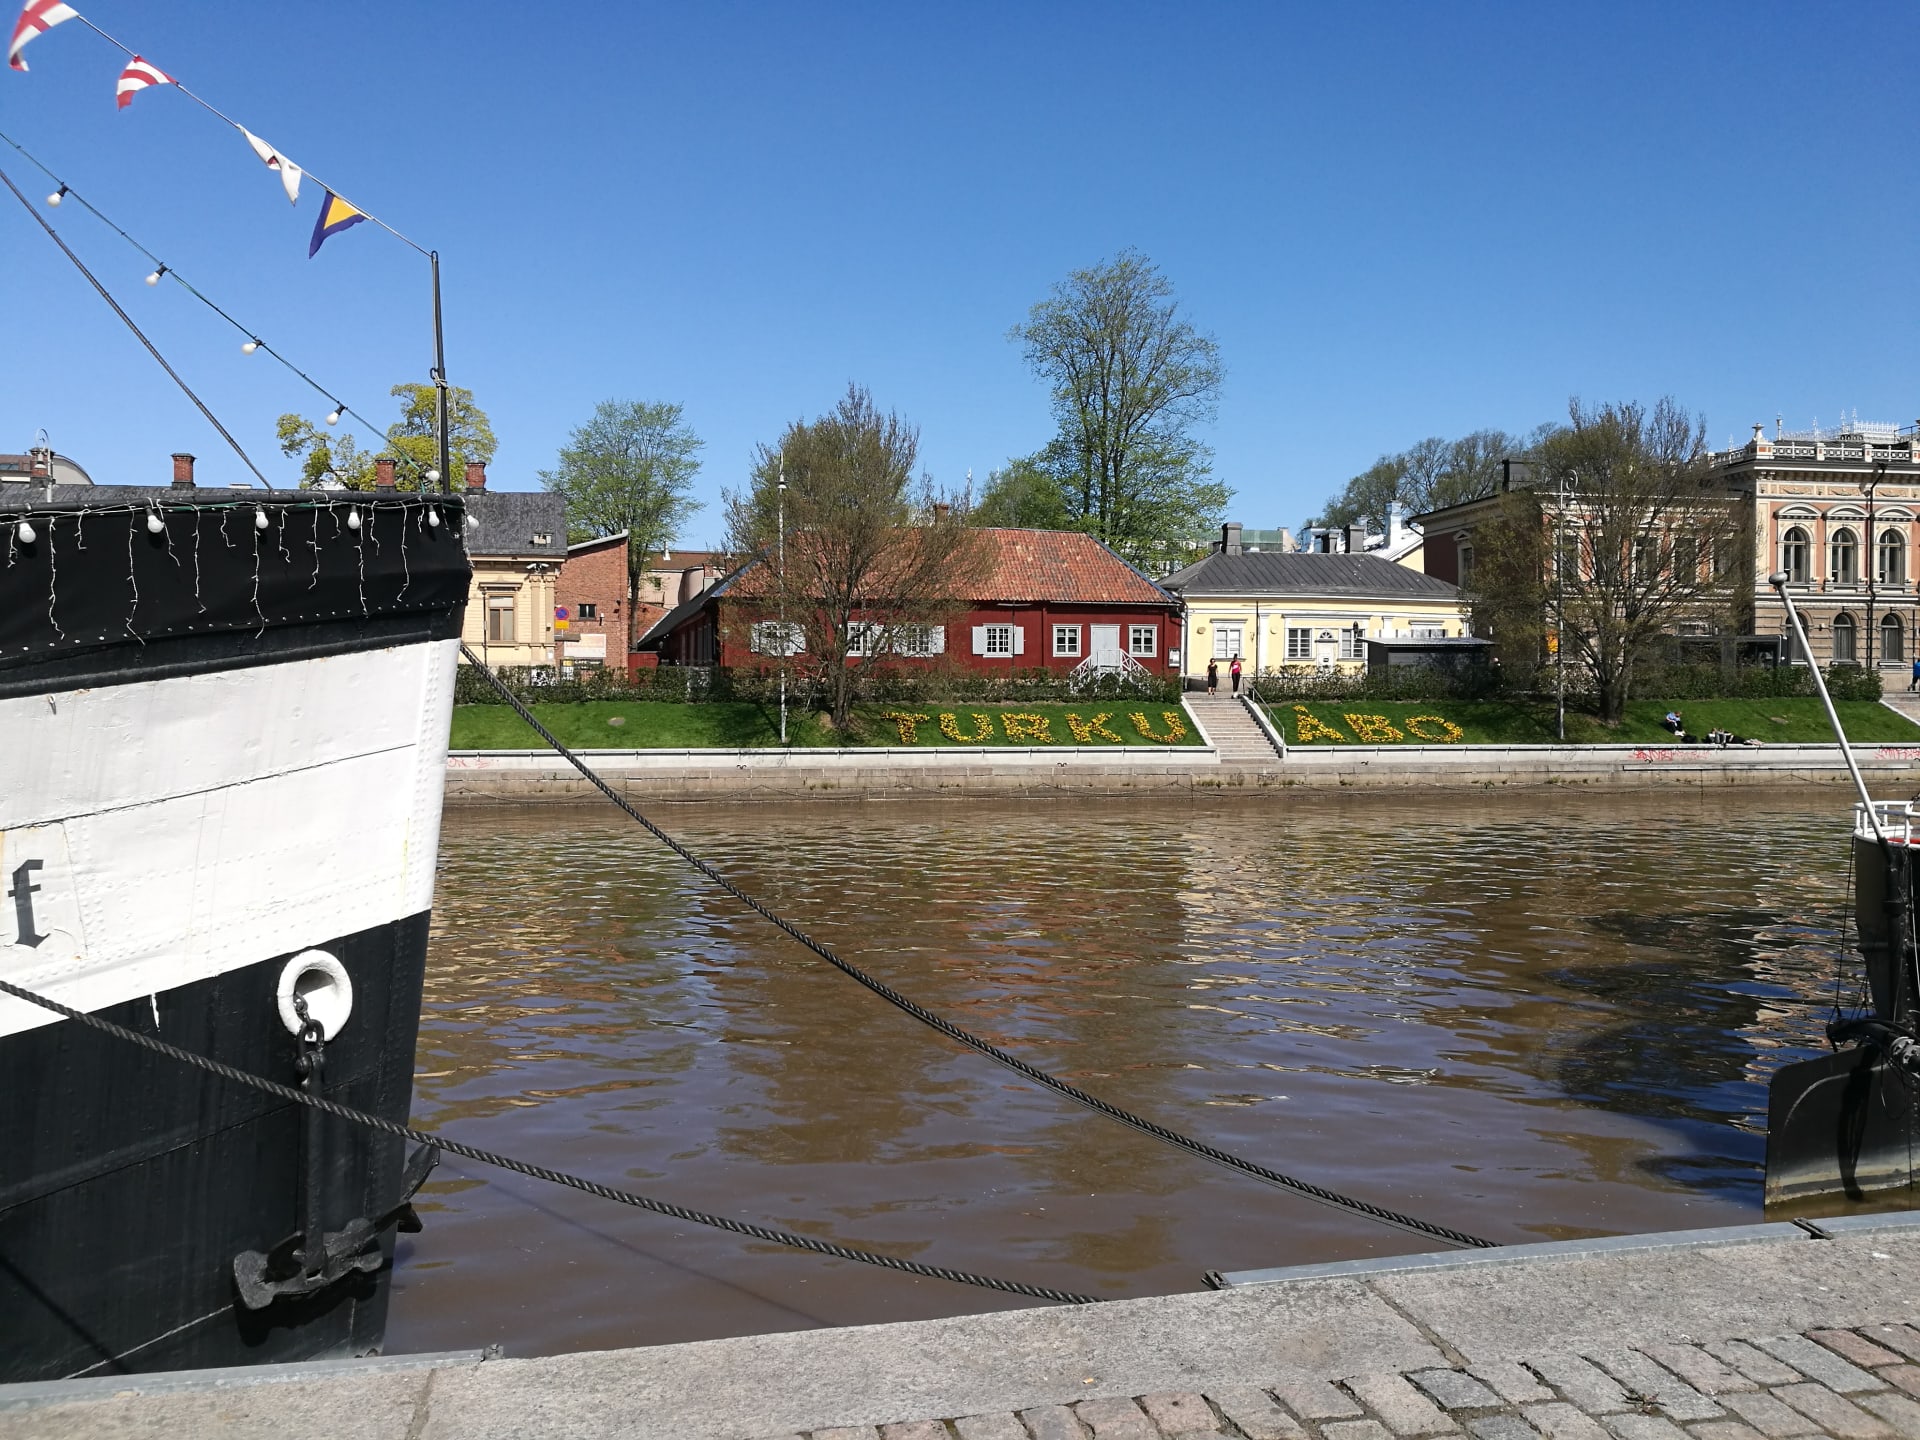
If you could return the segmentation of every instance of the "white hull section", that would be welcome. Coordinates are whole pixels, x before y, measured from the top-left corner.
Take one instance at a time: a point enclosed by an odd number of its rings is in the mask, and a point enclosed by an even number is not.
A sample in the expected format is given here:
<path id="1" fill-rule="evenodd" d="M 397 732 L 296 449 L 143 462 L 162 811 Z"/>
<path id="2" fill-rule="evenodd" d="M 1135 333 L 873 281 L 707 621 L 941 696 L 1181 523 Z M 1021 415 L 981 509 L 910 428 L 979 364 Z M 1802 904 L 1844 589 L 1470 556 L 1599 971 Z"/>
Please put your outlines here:
<path id="1" fill-rule="evenodd" d="M 458 641 L 448 640 L 0 701 L 0 977 L 88 1011 L 151 995 L 431 908 Z M 58 1016 L 0 996 L 0 1036 L 58 1022 Z"/>

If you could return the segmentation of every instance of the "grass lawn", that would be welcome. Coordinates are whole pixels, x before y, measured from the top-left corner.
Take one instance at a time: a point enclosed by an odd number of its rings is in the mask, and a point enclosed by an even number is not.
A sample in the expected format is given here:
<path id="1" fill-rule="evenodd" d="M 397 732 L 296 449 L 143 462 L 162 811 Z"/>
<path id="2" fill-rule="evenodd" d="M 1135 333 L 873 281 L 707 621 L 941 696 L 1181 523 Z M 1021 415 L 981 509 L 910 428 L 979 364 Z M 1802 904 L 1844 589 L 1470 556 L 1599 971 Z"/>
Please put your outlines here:
<path id="1" fill-rule="evenodd" d="M 1163 714 L 1172 710 L 1187 732 L 1173 743 L 1195 745 L 1201 742 L 1173 704 L 1107 700 L 1085 705 L 1035 704 L 1020 706 L 923 703 L 857 705 L 848 735 L 830 731 L 820 713 L 789 709 L 789 740 L 794 747 L 899 746 L 903 743 L 901 723 L 885 717 L 890 710 L 928 717 L 909 725 L 917 745 L 1063 746 L 1165 743 L 1168 728 Z M 706 748 L 772 747 L 778 744 L 778 706 L 747 701 L 685 704 L 656 701 L 596 701 L 532 706 L 536 715 L 562 742 L 575 749 Z M 454 708 L 450 743 L 453 750 L 538 749 L 545 743 L 506 705 L 462 705 Z M 1075 736 L 1069 715 L 1088 725 L 1103 716 L 1105 734 L 1090 730 L 1085 741 Z M 960 741 L 942 734 L 938 724 L 943 713 L 953 714 Z M 1140 736 L 1130 717 L 1136 710 L 1145 716 L 1155 741 Z M 1010 715 L 1040 717 L 1034 722 L 1008 724 Z M 975 718 L 988 717 L 984 727 Z"/>
<path id="2" fill-rule="evenodd" d="M 1269 713 L 1290 744 L 1378 743 L 1443 743 L 1448 729 L 1429 720 L 1418 724 L 1426 740 L 1406 723 L 1418 717 L 1440 717 L 1461 731 L 1457 743 L 1524 744 L 1556 742 L 1553 701 L 1415 702 L 1357 701 L 1304 704 L 1313 719 L 1342 735 L 1339 741 L 1319 732 L 1301 740 L 1301 719 L 1292 702 L 1276 702 Z M 1618 727 L 1605 727 L 1593 716 L 1570 708 L 1567 714 L 1567 742 L 1579 744 L 1673 744 L 1661 721 L 1669 709 L 1677 709 L 1689 734 L 1703 737 L 1711 728 L 1727 729 L 1742 737 L 1774 742 L 1831 742 L 1833 737 L 1817 697 L 1797 697 L 1755 700 L 1632 701 Z M 1855 742 L 1920 743 L 1920 727 L 1876 702 L 1850 701 L 1836 704 L 1849 738 Z M 1398 742 L 1379 729 L 1364 737 L 1346 715 L 1381 716 L 1404 737 Z"/>

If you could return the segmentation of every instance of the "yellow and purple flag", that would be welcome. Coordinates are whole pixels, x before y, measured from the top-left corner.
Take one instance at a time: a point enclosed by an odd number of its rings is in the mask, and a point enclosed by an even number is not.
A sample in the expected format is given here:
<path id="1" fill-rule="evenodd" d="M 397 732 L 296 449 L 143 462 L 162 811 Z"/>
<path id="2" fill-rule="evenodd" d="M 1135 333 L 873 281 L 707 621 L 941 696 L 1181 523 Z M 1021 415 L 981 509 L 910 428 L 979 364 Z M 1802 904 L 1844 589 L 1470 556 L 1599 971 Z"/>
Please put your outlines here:
<path id="1" fill-rule="evenodd" d="M 326 239 L 367 219 L 366 215 L 348 202 L 328 190 L 325 194 L 310 244 L 309 259 L 313 258 Z"/>

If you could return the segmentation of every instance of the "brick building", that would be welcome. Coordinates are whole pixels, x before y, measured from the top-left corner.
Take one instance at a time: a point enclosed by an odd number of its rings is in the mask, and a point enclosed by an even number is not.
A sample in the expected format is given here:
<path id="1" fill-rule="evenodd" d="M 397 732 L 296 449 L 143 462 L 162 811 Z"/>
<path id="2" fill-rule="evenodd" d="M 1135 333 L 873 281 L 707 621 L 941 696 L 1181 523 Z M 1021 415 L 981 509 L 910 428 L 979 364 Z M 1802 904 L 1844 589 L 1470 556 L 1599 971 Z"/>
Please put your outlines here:
<path id="1" fill-rule="evenodd" d="M 956 611 L 940 623 L 911 627 L 913 633 L 893 641 L 896 659 L 905 664 L 946 662 L 977 671 L 1145 671 L 1156 676 L 1178 673 L 1179 602 L 1094 538 L 1074 532 L 991 529 L 980 531 L 994 550 L 984 578 Z M 753 668 L 774 663 L 780 650 L 777 626 L 756 594 L 752 564 L 685 600 L 654 625 L 638 645 L 659 654 L 663 663 Z"/>
<path id="2" fill-rule="evenodd" d="M 626 665 L 631 642 L 628 584 L 628 531 L 569 545 L 555 584 L 556 637 L 562 669 Z"/>

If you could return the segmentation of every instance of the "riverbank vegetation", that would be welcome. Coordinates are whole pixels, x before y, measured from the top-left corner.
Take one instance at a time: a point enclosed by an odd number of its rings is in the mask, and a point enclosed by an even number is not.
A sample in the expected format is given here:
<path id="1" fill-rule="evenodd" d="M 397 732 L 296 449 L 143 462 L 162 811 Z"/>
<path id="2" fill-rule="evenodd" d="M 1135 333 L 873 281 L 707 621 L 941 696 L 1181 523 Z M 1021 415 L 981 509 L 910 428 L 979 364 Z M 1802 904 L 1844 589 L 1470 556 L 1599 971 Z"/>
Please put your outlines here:
<path id="1" fill-rule="evenodd" d="M 825 713 L 792 707 L 789 712 L 789 745 L 795 749 L 864 746 L 1058 746 L 1062 748 L 1201 744 L 1199 737 L 1177 704 L 1111 699 L 1086 704 L 1028 703 L 1013 706 L 874 703 L 853 705 L 846 728 L 835 729 Z M 696 704 L 641 700 L 600 700 L 570 703 L 536 703 L 530 707 L 546 727 L 572 749 L 766 748 L 779 746 L 778 704 L 761 701 L 724 701 Z M 544 742 L 509 706 L 456 705 L 449 745 L 456 750 L 544 749 Z"/>
<path id="2" fill-rule="evenodd" d="M 1268 712 L 1290 745 L 1369 744 L 1556 744 L 1556 709 L 1550 696 L 1487 700 L 1399 701 L 1373 700 L 1274 702 Z M 1830 743 L 1833 737 L 1817 697 L 1683 701 L 1629 700 L 1617 725 L 1604 725 L 1595 715 L 1570 707 L 1566 717 L 1566 743 L 1672 746 L 1678 742 L 1662 722 L 1669 710 L 1678 710 L 1686 734 L 1703 739 L 1713 729 L 1727 730 L 1742 738 L 1774 743 Z M 1838 701 L 1837 708 L 1850 739 L 1857 743 L 1920 744 L 1920 726 L 1875 701 Z"/>

